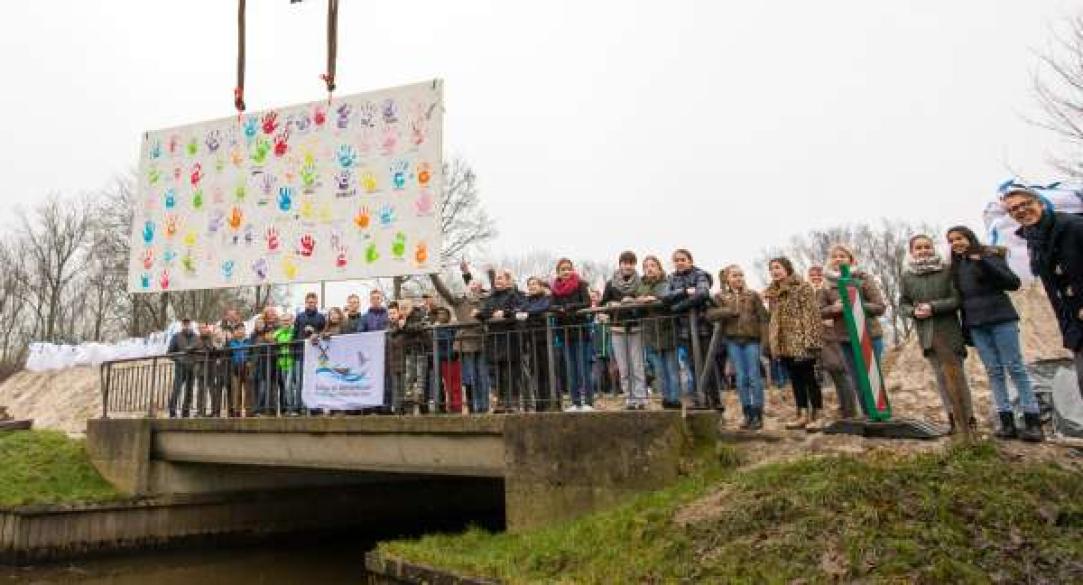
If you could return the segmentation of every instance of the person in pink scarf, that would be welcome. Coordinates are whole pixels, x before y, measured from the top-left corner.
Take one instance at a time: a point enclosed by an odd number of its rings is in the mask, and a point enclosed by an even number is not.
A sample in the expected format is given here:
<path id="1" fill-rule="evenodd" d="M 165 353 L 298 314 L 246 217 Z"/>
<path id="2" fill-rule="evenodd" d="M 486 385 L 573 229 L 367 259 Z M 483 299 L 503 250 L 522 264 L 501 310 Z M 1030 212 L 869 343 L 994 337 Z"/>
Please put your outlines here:
<path id="1" fill-rule="evenodd" d="M 553 341 L 560 356 L 557 361 L 563 364 L 563 378 L 571 396 L 572 404 L 567 411 L 593 411 L 593 393 L 591 385 L 591 363 L 592 345 L 586 317 L 577 313 L 580 309 L 589 308 L 591 303 L 588 284 L 578 275 L 571 260 L 562 257 L 556 264 L 556 277 L 551 285 L 552 297 L 550 310 L 556 313 L 556 334 Z"/>

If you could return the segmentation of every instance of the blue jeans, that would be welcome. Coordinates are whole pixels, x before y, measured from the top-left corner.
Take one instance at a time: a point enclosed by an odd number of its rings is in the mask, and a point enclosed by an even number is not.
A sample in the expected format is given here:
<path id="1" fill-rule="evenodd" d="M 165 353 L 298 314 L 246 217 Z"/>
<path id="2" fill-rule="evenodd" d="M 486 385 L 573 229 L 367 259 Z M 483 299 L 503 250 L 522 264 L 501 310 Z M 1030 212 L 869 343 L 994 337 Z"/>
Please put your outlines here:
<path id="1" fill-rule="evenodd" d="M 764 391 L 763 382 L 760 372 L 760 358 L 761 348 L 759 343 L 754 341 L 742 342 L 734 340 L 727 340 L 726 344 L 728 357 L 734 365 L 738 395 L 743 408 L 747 411 L 750 407 L 755 408 L 762 408 L 764 403 Z"/>
<path id="2" fill-rule="evenodd" d="M 677 372 L 670 364 L 670 360 L 665 357 L 669 350 L 659 350 L 651 348 L 646 348 L 646 359 L 650 365 L 656 379 L 660 381 L 662 398 L 666 402 L 676 402 L 679 398 L 677 376 Z M 676 362 L 675 354 L 672 362 Z"/>
<path id="3" fill-rule="evenodd" d="M 782 363 L 781 359 L 775 358 L 770 361 L 771 374 L 775 387 L 781 389 L 788 383 L 789 376 L 785 367 Z"/>
<path id="4" fill-rule="evenodd" d="M 970 327 L 969 332 L 987 373 L 991 390 L 998 412 L 1012 412 L 1013 408 L 1009 398 L 1006 380 L 1009 374 L 1018 392 L 1020 405 L 1024 413 L 1039 413 L 1039 408 L 1032 389 L 1032 384 L 1022 358 L 1019 342 L 1019 330 L 1017 320 L 1003 323 Z"/>
<path id="5" fill-rule="evenodd" d="M 471 387 L 471 403 L 470 408 L 472 413 L 481 413 L 489 410 L 490 385 L 487 362 L 480 352 L 465 352 L 461 354 L 462 366 L 462 383 Z"/>
<path id="6" fill-rule="evenodd" d="M 854 386 L 854 391 L 858 398 L 857 402 L 863 414 L 867 417 L 870 415 L 861 393 L 857 367 L 854 355 L 853 346 L 848 342 L 840 342 L 840 346 L 847 372 Z M 873 350 L 878 363 L 882 363 L 882 357 L 884 346 L 882 338 L 873 338 L 872 341 Z M 873 396 L 874 404 L 877 398 Z"/>
<path id="7" fill-rule="evenodd" d="M 593 347 L 589 339 L 578 339 L 572 338 L 567 340 L 562 350 L 569 390 L 572 402 L 576 406 L 593 405 L 592 362 Z"/>
<path id="8" fill-rule="evenodd" d="M 682 376 L 682 367 L 687 370 L 687 358 L 682 355 L 681 348 L 662 350 L 661 356 L 663 373 L 663 397 L 665 401 L 675 403 L 680 401 L 682 390 L 688 394 L 692 394 L 695 390 L 693 386 L 687 382 L 687 376 Z"/>

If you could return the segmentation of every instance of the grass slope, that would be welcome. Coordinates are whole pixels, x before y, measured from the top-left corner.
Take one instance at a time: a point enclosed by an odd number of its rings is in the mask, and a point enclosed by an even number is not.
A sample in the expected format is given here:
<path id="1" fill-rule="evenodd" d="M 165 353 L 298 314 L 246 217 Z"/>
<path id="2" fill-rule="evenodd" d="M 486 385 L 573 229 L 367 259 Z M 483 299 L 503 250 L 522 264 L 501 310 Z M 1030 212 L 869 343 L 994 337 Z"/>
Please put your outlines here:
<path id="1" fill-rule="evenodd" d="M 1083 582 L 1083 476 L 1051 463 L 1028 463 L 1008 459 L 989 443 L 937 453 L 903 457 L 884 453 L 872 456 L 814 458 L 747 469 L 726 470 L 717 465 L 698 471 L 674 487 L 639 497 L 622 507 L 522 535 L 492 534 L 479 530 L 380 544 L 379 551 L 419 563 L 512 582 L 643 582 L 810 583 L 848 581 L 886 583 Z"/>
<path id="2" fill-rule="evenodd" d="M 83 442 L 72 439 L 58 431 L 16 431 L 0 433 L 0 508 L 30 504 L 101 501 L 115 499 L 121 496 L 98 473 L 90 463 L 84 449 Z"/>

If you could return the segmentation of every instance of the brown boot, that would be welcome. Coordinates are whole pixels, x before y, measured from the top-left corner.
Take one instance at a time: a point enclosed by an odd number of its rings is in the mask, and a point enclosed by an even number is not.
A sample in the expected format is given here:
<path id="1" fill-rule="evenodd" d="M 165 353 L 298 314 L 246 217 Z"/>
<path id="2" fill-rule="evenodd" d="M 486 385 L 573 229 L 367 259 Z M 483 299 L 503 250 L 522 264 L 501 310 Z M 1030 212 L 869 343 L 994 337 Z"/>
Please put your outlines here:
<path id="1" fill-rule="evenodd" d="M 817 432 L 821 430 L 822 426 L 821 420 L 822 414 L 820 410 L 821 409 L 811 408 L 809 414 L 808 421 L 804 428 L 807 432 Z"/>
<path id="2" fill-rule="evenodd" d="M 790 422 L 785 424 L 785 428 L 788 430 L 795 430 L 804 429 L 809 422 L 807 410 L 800 407 L 797 411 L 796 418 Z"/>

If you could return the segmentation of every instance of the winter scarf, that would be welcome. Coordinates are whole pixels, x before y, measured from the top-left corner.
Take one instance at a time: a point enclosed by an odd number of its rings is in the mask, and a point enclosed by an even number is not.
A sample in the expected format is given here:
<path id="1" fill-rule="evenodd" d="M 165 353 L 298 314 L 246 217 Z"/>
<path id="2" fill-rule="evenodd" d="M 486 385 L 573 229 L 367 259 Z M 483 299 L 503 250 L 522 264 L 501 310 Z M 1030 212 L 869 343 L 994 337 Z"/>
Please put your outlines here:
<path id="1" fill-rule="evenodd" d="M 626 276 L 618 269 L 614 274 L 610 282 L 611 286 L 619 293 L 621 297 L 633 297 L 637 296 L 637 292 L 642 282 L 640 275 L 634 271 L 631 276 Z"/>
<path id="2" fill-rule="evenodd" d="M 912 256 L 908 256 L 905 267 L 905 271 L 917 275 L 924 275 L 942 271 L 947 267 L 942 257 L 937 254 L 931 257 L 918 259 Z"/>
<path id="3" fill-rule="evenodd" d="M 570 276 L 564 279 L 555 279 L 552 284 L 551 288 L 555 296 L 565 297 L 573 294 L 580 288 L 580 280 L 579 276 L 576 272 L 572 272 Z"/>

